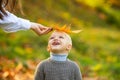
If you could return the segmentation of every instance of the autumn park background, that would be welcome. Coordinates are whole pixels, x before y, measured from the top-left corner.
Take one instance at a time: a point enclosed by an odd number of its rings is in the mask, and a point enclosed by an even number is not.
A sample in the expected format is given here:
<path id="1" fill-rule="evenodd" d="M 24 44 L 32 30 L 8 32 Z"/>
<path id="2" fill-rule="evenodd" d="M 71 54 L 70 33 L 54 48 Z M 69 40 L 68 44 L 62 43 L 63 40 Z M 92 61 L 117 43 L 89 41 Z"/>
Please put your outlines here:
<path id="1" fill-rule="evenodd" d="M 77 34 L 71 34 L 71 35 L 73 42 L 73 47 L 68 57 L 78 63 L 82 72 L 83 80 L 120 80 L 120 0 L 22 0 L 22 6 L 24 13 L 24 15 L 22 15 L 18 12 L 15 13 L 17 16 L 25 18 L 35 22 L 41 23 L 41 24 L 52 27 L 53 26 L 57 24 L 58 25 L 62 26 L 65 24 L 69 25 L 70 23 L 71 25 L 71 29 L 73 30 L 80 29 L 84 30 L 81 33 Z M 0 33 L 0 80 L 33 80 L 34 72 L 35 69 L 37 65 L 40 61 L 49 57 L 49 54 L 46 49 L 47 45 L 48 38 L 51 33 L 48 34 L 44 36 L 37 36 L 34 32 L 30 30 L 26 31 L 21 31 L 14 33 L 5 33 L 1 28 Z"/>

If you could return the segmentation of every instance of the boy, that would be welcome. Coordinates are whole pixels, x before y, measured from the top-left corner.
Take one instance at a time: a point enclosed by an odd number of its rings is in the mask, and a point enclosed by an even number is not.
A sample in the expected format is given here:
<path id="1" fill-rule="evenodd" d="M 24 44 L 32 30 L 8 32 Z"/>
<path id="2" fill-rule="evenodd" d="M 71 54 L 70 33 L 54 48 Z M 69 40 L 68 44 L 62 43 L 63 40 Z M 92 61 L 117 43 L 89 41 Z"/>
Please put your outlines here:
<path id="1" fill-rule="evenodd" d="M 54 31 L 50 37 L 49 41 L 48 42 L 48 50 L 50 53 L 50 58 L 47 59 L 41 62 L 40 63 L 37 68 L 36 70 L 34 79 L 37 80 L 82 80 L 81 74 L 78 66 L 76 63 L 68 59 L 67 58 L 69 52 L 72 47 L 72 43 L 71 39 L 69 35 L 63 31 Z"/>

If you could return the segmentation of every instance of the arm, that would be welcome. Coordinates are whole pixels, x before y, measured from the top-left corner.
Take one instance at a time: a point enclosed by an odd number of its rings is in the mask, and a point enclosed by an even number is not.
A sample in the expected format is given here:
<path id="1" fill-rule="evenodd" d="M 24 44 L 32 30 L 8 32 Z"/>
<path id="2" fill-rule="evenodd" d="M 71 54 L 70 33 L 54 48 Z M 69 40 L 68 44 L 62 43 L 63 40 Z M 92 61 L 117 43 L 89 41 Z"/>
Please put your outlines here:
<path id="1" fill-rule="evenodd" d="M 82 77 L 81 72 L 78 65 L 75 63 L 75 70 L 74 74 L 75 76 L 75 80 L 82 80 Z"/>
<path id="2" fill-rule="evenodd" d="M 43 70 L 44 72 L 43 68 L 44 68 L 42 64 L 40 63 L 37 67 L 35 72 L 34 79 L 35 80 L 45 80 L 44 78 L 44 74 Z"/>
<path id="3" fill-rule="evenodd" d="M 16 17 L 14 14 L 10 13 L 7 11 L 6 10 L 7 13 L 7 17 L 5 14 L 2 21 L 0 18 L 0 27 L 6 32 L 15 32 L 19 30 L 26 30 L 30 29 L 31 24 L 29 20 L 27 20 L 20 18 Z"/>
<path id="4" fill-rule="evenodd" d="M 44 27 L 43 25 L 36 23 L 31 22 L 28 20 L 20 18 L 11 13 L 7 11 L 6 10 L 7 16 L 5 14 L 2 21 L 2 19 L 0 19 L 0 27 L 6 32 L 15 32 L 21 30 L 26 30 L 30 29 L 34 31 L 35 33 L 39 35 L 46 34 L 52 30 L 52 28 Z"/>

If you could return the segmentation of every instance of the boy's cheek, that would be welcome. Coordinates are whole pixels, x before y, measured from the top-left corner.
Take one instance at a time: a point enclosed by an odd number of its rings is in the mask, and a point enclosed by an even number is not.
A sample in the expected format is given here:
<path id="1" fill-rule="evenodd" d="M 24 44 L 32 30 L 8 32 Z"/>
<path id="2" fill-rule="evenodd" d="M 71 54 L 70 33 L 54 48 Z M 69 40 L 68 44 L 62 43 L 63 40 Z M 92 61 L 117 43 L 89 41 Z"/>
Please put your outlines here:
<path id="1" fill-rule="evenodd" d="M 49 46 L 53 44 L 52 43 L 50 40 L 48 43 Z"/>

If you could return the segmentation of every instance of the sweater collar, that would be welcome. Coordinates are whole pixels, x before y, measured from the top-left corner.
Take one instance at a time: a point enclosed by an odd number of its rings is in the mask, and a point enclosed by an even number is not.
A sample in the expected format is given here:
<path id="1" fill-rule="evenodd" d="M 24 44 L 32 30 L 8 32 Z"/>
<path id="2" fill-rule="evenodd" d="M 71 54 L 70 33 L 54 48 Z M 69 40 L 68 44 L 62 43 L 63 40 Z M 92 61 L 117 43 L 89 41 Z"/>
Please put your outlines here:
<path id="1" fill-rule="evenodd" d="M 66 53 L 56 54 L 51 52 L 50 55 L 50 59 L 56 61 L 66 61 L 67 59 L 68 53 Z"/>

